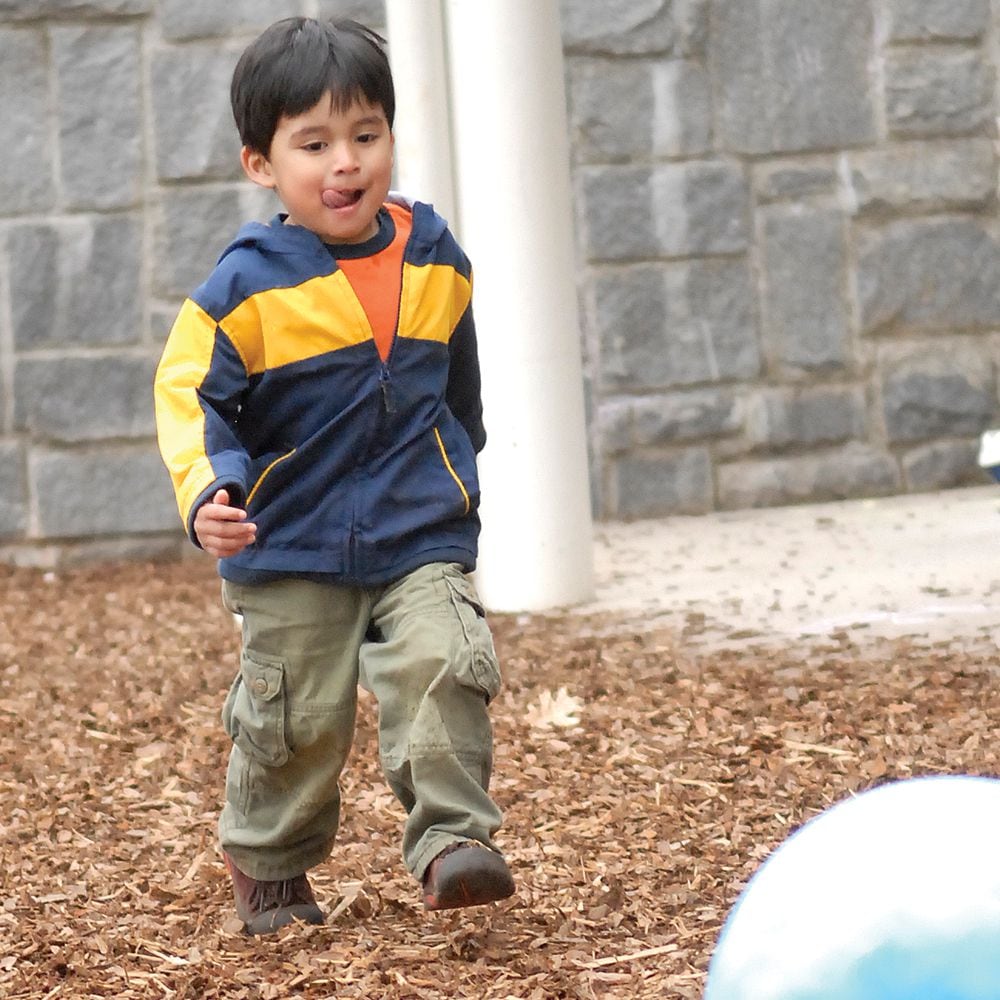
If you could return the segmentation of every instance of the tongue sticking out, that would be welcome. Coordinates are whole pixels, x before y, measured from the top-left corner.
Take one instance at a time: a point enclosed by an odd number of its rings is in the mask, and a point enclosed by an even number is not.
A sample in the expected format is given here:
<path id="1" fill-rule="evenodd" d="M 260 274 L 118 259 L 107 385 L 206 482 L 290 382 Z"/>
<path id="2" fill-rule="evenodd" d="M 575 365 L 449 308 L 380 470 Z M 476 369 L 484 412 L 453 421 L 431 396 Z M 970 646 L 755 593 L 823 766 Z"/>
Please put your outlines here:
<path id="1" fill-rule="evenodd" d="M 346 207 L 356 202 L 360 196 L 360 192 L 356 191 L 340 191 L 329 189 L 322 192 L 322 201 L 327 208 L 334 209 L 338 209 Z"/>

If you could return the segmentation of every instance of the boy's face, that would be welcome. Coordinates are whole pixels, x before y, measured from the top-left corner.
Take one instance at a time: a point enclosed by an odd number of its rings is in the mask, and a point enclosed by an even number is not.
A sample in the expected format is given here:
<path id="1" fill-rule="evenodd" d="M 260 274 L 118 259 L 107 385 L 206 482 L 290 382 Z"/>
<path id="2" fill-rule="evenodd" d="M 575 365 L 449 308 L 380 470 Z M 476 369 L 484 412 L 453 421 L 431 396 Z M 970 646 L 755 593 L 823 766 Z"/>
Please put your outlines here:
<path id="1" fill-rule="evenodd" d="M 262 186 L 275 189 L 289 215 L 288 222 L 311 230 L 327 243 L 360 243 L 374 236 L 378 230 L 376 216 L 388 194 L 392 172 L 394 139 L 381 106 L 361 101 L 351 104 L 346 111 L 338 111 L 329 95 L 312 108 L 294 117 L 282 116 L 274 135 L 268 156 L 244 147 L 241 160 L 248 177 Z"/>

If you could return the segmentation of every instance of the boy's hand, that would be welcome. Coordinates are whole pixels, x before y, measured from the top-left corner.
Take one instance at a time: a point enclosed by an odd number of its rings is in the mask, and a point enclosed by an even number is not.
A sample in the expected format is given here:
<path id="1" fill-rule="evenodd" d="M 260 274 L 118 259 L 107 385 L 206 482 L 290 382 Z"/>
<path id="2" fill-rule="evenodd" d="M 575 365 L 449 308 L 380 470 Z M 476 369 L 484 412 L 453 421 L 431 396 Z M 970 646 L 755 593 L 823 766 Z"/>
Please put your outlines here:
<path id="1" fill-rule="evenodd" d="M 210 501 L 204 503 L 196 513 L 194 521 L 194 530 L 198 540 L 204 550 L 217 558 L 234 556 L 254 542 L 256 534 L 256 525 L 246 520 L 247 514 L 245 510 L 230 505 L 230 498 L 227 490 L 221 488 Z"/>

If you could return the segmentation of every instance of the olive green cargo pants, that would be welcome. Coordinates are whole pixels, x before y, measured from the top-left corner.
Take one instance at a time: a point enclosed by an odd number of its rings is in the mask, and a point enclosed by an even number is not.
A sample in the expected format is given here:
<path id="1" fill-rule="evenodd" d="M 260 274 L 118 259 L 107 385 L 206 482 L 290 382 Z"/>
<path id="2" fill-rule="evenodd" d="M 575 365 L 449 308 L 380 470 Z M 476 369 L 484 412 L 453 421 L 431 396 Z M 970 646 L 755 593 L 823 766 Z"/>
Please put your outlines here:
<path id="1" fill-rule="evenodd" d="M 325 860 L 332 848 L 340 817 L 339 779 L 354 736 L 359 671 L 379 702 L 379 758 L 388 783 L 408 814 L 401 844 L 405 866 L 419 879 L 434 856 L 455 840 L 475 839 L 490 847 L 502 815 L 487 793 L 492 765 L 492 730 L 486 706 L 499 690 L 500 677 L 490 632 L 473 585 L 457 564 L 430 564 L 385 587 L 366 589 L 291 579 L 252 585 L 222 584 L 225 607 L 243 617 L 241 667 L 224 704 L 223 723 L 233 742 L 226 782 L 226 803 L 218 824 L 222 847 L 245 873 L 257 879 L 291 878 Z"/>

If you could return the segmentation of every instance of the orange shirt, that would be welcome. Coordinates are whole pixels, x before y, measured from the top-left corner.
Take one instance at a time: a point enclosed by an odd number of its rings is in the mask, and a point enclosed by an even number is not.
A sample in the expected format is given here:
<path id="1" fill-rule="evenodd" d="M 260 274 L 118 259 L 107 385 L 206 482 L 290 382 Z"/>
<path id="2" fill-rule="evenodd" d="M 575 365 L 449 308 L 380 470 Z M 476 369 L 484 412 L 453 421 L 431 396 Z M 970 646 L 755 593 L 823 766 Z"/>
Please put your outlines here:
<path id="1" fill-rule="evenodd" d="M 412 214 L 404 207 L 388 203 L 386 207 L 395 224 L 395 236 L 387 247 L 369 256 L 357 258 L 337 258 L 337 264 L 344 273 L 361 304 L 372 328 L 377 349 L 383 361 L 388 358 L 398 321 L 404 251 L 412 228 Z"/>

